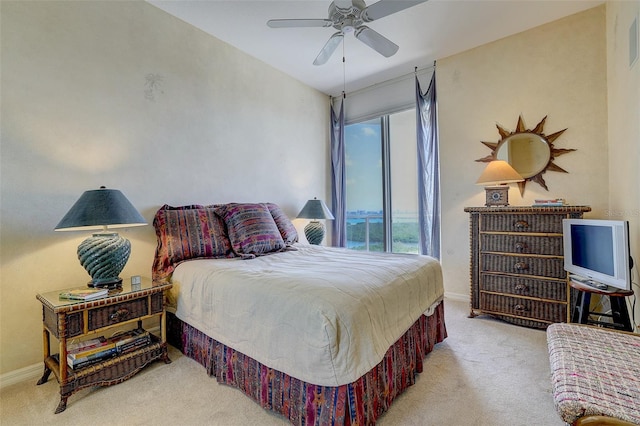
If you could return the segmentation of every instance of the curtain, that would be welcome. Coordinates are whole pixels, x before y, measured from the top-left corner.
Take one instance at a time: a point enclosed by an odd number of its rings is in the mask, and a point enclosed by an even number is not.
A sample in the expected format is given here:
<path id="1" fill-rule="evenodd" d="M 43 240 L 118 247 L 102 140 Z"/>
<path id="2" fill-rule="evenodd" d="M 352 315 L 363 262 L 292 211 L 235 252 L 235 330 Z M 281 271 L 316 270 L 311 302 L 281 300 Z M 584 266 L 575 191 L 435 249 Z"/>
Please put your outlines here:
<path id="1" fill-rule="evenodd" d="M 435 68 L 427 92 L 422 93 L 417 75 L 415 76 L 416 96 L 416 118 L 418 153 L 418 210 L 420 233 L 420 253 L 440 259 L 440 214 L 438 132 L 437 121 L 436 78 Z"/>
<path id="2" fill-rule="evenodd" d="M 346 201 L 345 158 L 344 127 L 345 122 L 344 115 L 344 98 L 342 98 L 340 104 L 340 112 L 336 115 L 333 104 L 331 106 L 331 152 L 332 174 L 332 206 L 333 214 L 335 218 L 332 229 L 332 245 L 338 247 L 346 247 Z"/>

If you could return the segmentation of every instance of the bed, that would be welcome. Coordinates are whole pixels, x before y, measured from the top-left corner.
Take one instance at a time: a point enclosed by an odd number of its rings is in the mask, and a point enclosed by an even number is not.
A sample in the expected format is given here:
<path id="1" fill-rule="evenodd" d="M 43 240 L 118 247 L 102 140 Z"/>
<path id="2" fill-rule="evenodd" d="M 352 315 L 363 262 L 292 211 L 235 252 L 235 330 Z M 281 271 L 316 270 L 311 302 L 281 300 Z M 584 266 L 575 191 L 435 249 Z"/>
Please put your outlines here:
<path id="1" fill-rule="evenodd" d="M 238 388 L 265 408 L 281 414 L 293 424 L 373 424 L 399 394 L 415 382 L 416 375 L 424 369 L 423 359 L 436 345 L 447 337 L 444 319 L 442 271 L 438 261 L 426 256 L 371 253 L 300 243 L 294 226 L 278 206 L 272 203 L 230 203 L 217 205 L 163 206 L 153 219 L 158 241 L 153 268 L 154 281 L 172 281 L 168 335 L 169 341 L 186 355 L 202 364 L 218 382 Z"/>

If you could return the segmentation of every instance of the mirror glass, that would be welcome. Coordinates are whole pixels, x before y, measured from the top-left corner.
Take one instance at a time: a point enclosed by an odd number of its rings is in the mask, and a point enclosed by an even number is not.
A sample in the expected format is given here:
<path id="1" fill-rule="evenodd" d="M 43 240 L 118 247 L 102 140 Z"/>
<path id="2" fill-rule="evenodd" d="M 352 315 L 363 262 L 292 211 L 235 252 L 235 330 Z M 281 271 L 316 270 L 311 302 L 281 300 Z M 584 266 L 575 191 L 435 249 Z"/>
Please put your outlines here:
<path id="1" fill-rule="evenodd" d="M 496 158 L 500 160 L 505 160 L 525 179 L 536 175 L 545 169 L 550 159 L 551 152 L 549 144 L 540 136 L 534 133 L 517 133 L 511 135 L 500 142 L 496 149 Z"/>

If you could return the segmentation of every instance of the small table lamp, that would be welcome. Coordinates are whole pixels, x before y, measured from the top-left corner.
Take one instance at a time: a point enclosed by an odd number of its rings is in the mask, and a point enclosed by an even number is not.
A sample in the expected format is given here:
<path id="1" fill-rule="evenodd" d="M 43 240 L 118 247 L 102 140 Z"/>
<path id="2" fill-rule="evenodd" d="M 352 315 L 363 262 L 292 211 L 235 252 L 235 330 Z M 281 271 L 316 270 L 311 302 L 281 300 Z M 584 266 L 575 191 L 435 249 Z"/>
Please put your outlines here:
<path id="1" fill-rule="evenodd" d="M 92 279 L 88 284 L 89 287 L 103 287 L 114 288 L 121 286 L 122 280 L 119 275 L 129 258 L 131 249 L 130 242 L 116 233 L 108 230 L 108 228 L 120 228 L 132 226 L 142 226 L 147 224 L 145 220 L 135 208 L 119 190 L 107 189 L 102 185 L 101 189 L 85 191 L 54 229 L 58 231 L 69 231 L 97 229 L 102 231 L 94 234 L 79 245 L 77 252 L 80 262 Z"/>
<path id="2" fill-rule="evenodd" d="M 322 241 L 325 235 L 325 229 L 323 224 L 318 219 L 326 219 L 333 220 L 334 218 L 331 212 L 323 201 L 315 198 L 312 200 L 308 200 L 304 207 L 297 216 L 297 218 L 308 219 L 312 219 L 304 229 L 305 235 L 309 243 L 312 244 L 319 245 Z"/>
<path id="3" fill-rule="evenodd" d="M 485 185 L 486 197 L 486 206 L 508 206 L 508 192 L 509 188 L 507 184 L 512 183 L 521 182 L 525 180 L 509 163 L 503 160 L 494 160 L 489 163 L 475 184 L 481 185 Z"/>

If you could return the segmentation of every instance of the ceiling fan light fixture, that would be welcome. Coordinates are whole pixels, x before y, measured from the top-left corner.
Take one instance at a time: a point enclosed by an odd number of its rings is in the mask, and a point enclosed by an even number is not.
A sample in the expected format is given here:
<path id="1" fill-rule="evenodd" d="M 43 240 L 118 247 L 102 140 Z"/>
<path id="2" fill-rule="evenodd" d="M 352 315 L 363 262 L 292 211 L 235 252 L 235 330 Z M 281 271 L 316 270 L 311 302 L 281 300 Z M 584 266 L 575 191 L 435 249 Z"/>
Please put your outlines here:
<path id="1" fill-rule="evenodd" d="M 347 34 L 352 33 L 355 31 L 353 20 L 349 19 L 345 19 L 342 24 L 340 28 L 343 34 Z"/>

